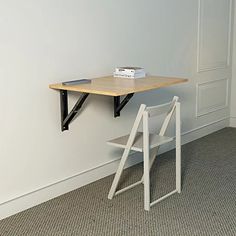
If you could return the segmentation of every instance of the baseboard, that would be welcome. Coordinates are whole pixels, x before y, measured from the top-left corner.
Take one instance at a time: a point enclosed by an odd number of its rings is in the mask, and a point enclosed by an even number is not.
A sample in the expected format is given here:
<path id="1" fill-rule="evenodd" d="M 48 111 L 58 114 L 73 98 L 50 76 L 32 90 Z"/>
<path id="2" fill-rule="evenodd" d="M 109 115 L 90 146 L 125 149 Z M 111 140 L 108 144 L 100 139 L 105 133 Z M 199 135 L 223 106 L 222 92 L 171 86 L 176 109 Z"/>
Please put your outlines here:
<path id="1" fill-rule="evenodd" d="M 95 181 L 112 174 L 116 171 L 119 160 L 115 160 L 108 162 L 101 165 L 74 175 L 62 180 L 55 183 L 50 184 L 44 187 L 9 200 L 0 204 L 0 219 L 2 219 L 37 205 L 47 201 L 61 195 L 81 187 Z M 225 127 L 229 126 L 229 118 L 227 117 L 220 120 L 215 121 L 200 127 L 194 129 L 184 133 L 182 133 L 182 143 L 184 144 L 195 140 Z M 135 156 L 129 160 L 131 160 L 127 165 L 127 167 L 137 164 L 141 161 L 141 157 L 138 155 L 134 155 Z M 163 149 L 162 152 L 168 151 L 173 147 L 169 146 L 167 149 Z"/>
<path id="2" fill-rule="evenodd" d="M 30 208 L 37 205 L 59 196 L 79 188 L 109 175 L 113 174 L 116 170 L 119 163 L 120 159 L 116 160 L 113 160 L 96 167 L 89 169 L 75 175 L 69 177 L 60 181 L 48 185 L 36 190 L 14 198 L 0 204 L 0 220 L 7 217 Z M 125 167 L 127 168 L 140 162 L 141 160 L 141 156 L 134 156 L 134 158 L 130 158 L 130 160 Z"/>
<path id="3" fill-rule="evenodd" d="M 182 144 L 186 144 L 187 143 L 195 140 L 200 138 L 217 131 L 226 127 L 229 127 L 230 119 L 229 117 L 224 117 L 224 118 L 217 120 L 207 124 L 201 126 L 186 132 L 182 133 Z"/>
<path id="4" fill-rule="evenodd" d="M 228 126 L 236 128 L 236 117 L 230 117 L 230 125 Z"/>

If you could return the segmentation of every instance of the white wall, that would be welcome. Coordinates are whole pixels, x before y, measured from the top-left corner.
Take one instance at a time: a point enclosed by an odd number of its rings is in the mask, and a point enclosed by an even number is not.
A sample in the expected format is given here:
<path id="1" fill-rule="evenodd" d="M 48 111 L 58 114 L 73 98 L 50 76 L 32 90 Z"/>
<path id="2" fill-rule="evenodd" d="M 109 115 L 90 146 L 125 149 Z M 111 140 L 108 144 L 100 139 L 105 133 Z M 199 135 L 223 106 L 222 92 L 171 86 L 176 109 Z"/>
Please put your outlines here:
<path id="1" fill-rule="evenodd" d="M 180 96 L 182 104 L 183 141 L 187 142 L 212 132 L 228 125 L 229 115 L 227 85 L 225 78 L 230 81 L 231 66 L 224 68 L 211 68 L 206 72 L 197 72 L 197 64 L 201 66 L 201 62 L 208 63 L 216 54 L 222 66 L 229 50 L 224 42 L 228 35 L 227 20 L 229 0 L 225 1 L 226 5 L 221 4 L 222 0 L 204 0 L 208 4 L 203 8 L 208 11 L 198 15 L 198 0 L 148 0 L 113 1 L 97 0 L 44 0 L 40 1 L 32 0 L 0 0 L 0 75 L 2 91 L 0 97 L 1 116 L 0 149 L 0 219 L 110 174 L 114 173 L 120 153 L 106 145 L 106 140 L 128 131 L 138 109 L 140 103 L 157 104 L 168 101 L 174 95 Z M 123 110 L 120 118 L 113 118 L 113 98 L 104 96 L 90 96 L 78 118 L 70 126 L 70 130 L 62 133 L 60 127 L 59 93 L 48 88 L 48 84 L 84 77 L 92 78 L 113 73 L 114 67 L 123 65 L 133 65 L 142 66 L 151 74 L 184 77 L 189 79 L 188 83 L 174 86 L 147 93 L 136 94 Z M 200 22 L 207 26 L 203 29 L 223 36 L 213 46 L 210 44 L 211 36 L 198 34 L 198 26 L 202 29 Z M 213 26 L 207 16 L 212 6 L 216 11 Z M 75 102 L 78 95 L 73 93 L 70 97 L 71 103 Z M 222 52 L 217 51 L 220 44 L 225 48 L 221 59 Z M 210 45 L 210 51 L 199 56 Z M 224 9 L 224 14 L 218 14 L 218 9 Z M 220 24 L 218 32 L 214 26 Z M 204 48 L 199 47 L 203 42 Z"/>
<path id="2" fill-rule="evenodd" d="M 233 39 L 234 37 L 233 44 L 233 52 L 232 69 L 232 76 L 231 93 L 231 104 L 230 109 L 231 107 L 230 116 L 230 126 L 235 127 L 236 127 L 236 39 L 236 16 L 234 13 L 234 18 L 233 35 Z M 236 4 L 234 4 L 234 9 L 236 8 Z"/>

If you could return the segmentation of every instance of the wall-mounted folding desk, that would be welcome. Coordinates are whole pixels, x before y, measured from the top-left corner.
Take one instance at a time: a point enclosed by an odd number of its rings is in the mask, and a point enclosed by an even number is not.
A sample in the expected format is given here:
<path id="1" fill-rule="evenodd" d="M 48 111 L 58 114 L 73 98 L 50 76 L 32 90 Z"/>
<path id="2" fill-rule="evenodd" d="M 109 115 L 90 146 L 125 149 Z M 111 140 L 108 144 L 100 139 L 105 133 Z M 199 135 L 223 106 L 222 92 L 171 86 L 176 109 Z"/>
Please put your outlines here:
<path id="1" fill-rule="evenodd" d="M 62 131 L 69 129 L 69 125 L 72 120 L 78 112 L 81 107 L 89 94 L 93 94 L 109 96 L 114 96 L 114 117 L 120 116 L 120 112 L 134 94 L 138 92 L 142 92 L 169 86 L 175 84 L 187 82 L 187 79 L 177 78 L 164 77 L 152 76 L 146 76 L 145 78 L 133 79 L 119 78 L 115 78 L 111 76 L 106 77 L 96 78 L 91 80 L 91 83 L 87 83 L 75 85 L 63 85 L 62 83 L 54 84 L 49 85 L 50 88 L 55 89 L 60 91 L 61 113 L 61 127 Z M 68 115 L 68 96 L 67 91 L 74 91 L 79 92 L 82 94 Z M 125 96 L 121 102 L 120 100 L 120 96 Z"/>

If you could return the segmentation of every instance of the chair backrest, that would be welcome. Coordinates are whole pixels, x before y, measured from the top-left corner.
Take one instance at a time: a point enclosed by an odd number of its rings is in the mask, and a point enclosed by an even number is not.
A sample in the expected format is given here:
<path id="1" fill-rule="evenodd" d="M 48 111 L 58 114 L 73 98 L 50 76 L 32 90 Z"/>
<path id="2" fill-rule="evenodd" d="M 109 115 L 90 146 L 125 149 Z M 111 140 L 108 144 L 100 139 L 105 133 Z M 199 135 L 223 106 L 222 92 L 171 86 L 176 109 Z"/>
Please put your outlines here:
<path id="1" fill-rule="evenodd" d="M 166 116 L 162 125 L 160 131 L 159 135 L 163 136 L 165 134 L 166 130 L 167 129 L 171 119 L 174 113 L 176 108 L 176 104 L 178 103 L 179 98 L 176 96 L 174 96 L 171 102 L 160 105 L 150 107 L 146 107 L 145 112 L 147 112 L 147 116 L 150 117 L 158 116 L 161 115 L 165 114 Z"/>
<path id="2" fill-rule="evenodd" d="M 178 100 L 178 97 L 175 96 L 172 101 L 164 104 L 155 106 L 147 107 L 146 106 L 146 110 L 148 113 L 149 117 L 158 116 L 164 114 L 166 114 L 172 111 L 173 108 Z"/>
<path id="3" fill-rule="evenodd" d="M 171 102 L 165 104 L 154 106 L 148 107 L 144 104 L 141 104 L 135 120 L 128 139 L 127 143 L 126 148 L 130 149 L 134 141 L 136 135 L 138 131 L 138 128 L 143 118 L 143 125 L 144 123 L 143 130 L 144 128 L 148 134 L 148 118 L 151 117 L 158 116 L 163 114 L 167 114 L 162 125 L 160 131 L 159 135 L 164 136 L 165 133 L 169 123 L 175 110 L 179 98 L 176 96 L 174 96 Z"/>

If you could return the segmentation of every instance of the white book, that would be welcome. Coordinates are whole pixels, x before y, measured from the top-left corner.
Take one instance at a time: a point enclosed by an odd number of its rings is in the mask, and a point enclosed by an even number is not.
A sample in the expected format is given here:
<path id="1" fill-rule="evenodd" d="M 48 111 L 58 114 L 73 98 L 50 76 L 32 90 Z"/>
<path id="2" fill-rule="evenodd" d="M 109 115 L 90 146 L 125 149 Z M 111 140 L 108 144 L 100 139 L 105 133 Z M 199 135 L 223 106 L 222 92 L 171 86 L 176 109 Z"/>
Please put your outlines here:
<path id="1" fill-rule="evenodd" d="M 144 71 L 132 73 L 124 71 L 118 71 L 120 72 L 115 71 L 114 74 L 115 72 L 118 76 L 119 73 L 119 75 L 123 75 L 136 76 L 137 74 L 137 76 L 141 75 L 145 75 L 145 72 Z"/>
<path id="2" fill-rule="evenodd" d="M 116 73 L 120 73 L 131 74 L 131 75 L 137 73 L 145 72 L 144 69 L 145 68 L 137 67 L 117 67 L 115 70 Z"/>
<path id="3" fill-rule="evenodd" d="M 137 73 L 134 75 L 125 74 L 119 73 L 114 72 L 113 75 L 114 77 L 123 78 L 128 78 L 132 79 L 143 78 L 145 77 L 145 73 Z"/>

